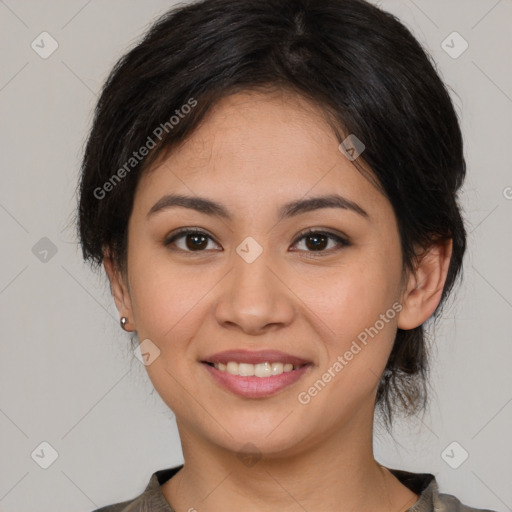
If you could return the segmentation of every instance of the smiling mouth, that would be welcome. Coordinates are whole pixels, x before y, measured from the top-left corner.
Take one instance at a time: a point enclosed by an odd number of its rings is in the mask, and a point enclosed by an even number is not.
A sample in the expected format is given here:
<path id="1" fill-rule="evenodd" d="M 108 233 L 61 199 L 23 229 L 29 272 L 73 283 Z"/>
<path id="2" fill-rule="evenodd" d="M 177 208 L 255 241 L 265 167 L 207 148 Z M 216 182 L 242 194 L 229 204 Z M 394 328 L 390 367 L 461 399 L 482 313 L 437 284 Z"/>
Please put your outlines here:
<path id="1" fill-rule="evenodd" d="M 254 351 L 238 349 L 227 350 L 206 356 L 199 360 L 203 367 L 216 385 L 240 397 L 247 399 L 261 399 L 270 397 L 292 386 L 311 372 L 314 365 L 312 361 L 292 354 L 277 350 L 260 348 L 262 349 Z"/>
<path id="2" fill-rule="evenodd" d="M 217 385 L 230 392 L 245 399 L 263 399 L 274 395 L 295 384 L 311 371 L 312 363 L 297 359 L 292 362 L 283 357 L 286 362 L 274 361 L 266 361 L 260 357 L 253 363 L 234 361 L 227 358 L 222 361 L 201 361 L 202 364 Z"/>
<path id="3" fill-rule="evenodd" d="M 256 377 L 263 378 L 275 376 L 294 371 L 308 365 L 308 363 L 296 365 L 290 363 L 272 362 L 266 362 L 255 364 L 245 363 L 241 363 L 234 361 L 230 361 L 226 363 L 214 363 L 206 361 L 202 362 L 220 371 L 234 376 L 249 377 Z"/>

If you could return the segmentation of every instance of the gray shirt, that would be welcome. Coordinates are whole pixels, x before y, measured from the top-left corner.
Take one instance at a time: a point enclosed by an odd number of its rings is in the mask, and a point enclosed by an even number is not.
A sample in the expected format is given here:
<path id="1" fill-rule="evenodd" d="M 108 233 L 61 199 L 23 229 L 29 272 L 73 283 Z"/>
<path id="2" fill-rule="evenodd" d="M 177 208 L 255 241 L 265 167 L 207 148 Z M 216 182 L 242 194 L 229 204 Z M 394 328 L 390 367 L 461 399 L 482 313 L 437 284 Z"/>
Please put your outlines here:
<path id="1" fill-rule="evenodd" d="M 407 512 L 497 512 L 486 509 L 480 509 L 472 508 L 462 504 L 458 499 L 451 495 L 439 494 L 438 485 L 434 475 L 427 473 L 414 473 L 388 468 L 391 473 L 404 485 L 417 494 L 419 498 L 413 506 L 409 508 Z M 144 492 L 134 499 L 100 508 L 91 512 L 175 512 L 165 498 L 159 487 L 177 473 L 184 465 L 176 467 L 160 470 L 153 473 Z"/>

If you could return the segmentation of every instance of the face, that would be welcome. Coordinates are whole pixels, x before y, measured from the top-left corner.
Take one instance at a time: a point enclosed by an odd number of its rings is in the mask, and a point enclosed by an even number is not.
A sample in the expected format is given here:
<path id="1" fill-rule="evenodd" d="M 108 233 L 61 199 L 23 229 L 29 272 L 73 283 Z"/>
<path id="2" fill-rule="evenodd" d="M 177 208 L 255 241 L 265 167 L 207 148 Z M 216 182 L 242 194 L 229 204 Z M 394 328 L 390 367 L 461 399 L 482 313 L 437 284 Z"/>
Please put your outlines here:
<path id="1" fill-rule="evenodd" d="M 146 368 L 155 389 L 176 415 L 181 434 L 236 452 L 249 441 L 268 456 L 296 453 L 339 433 L 346 434 L 368 424 L 372 416 L 377 386 L 392 347 L 399 319 L 402 296 L 402 261 L 397 223 L 391 204 L 354 166 L 338 148 L 338 140 L 318 110 L 298 97 L 245 92 L 234 95 L 219 102 L 195 133 L 139 181 L 129 222 L 127 273 L 117 300 L 138 335 L 158 356 Z M 326 197 L 332 201 L 314 201 Z"/>

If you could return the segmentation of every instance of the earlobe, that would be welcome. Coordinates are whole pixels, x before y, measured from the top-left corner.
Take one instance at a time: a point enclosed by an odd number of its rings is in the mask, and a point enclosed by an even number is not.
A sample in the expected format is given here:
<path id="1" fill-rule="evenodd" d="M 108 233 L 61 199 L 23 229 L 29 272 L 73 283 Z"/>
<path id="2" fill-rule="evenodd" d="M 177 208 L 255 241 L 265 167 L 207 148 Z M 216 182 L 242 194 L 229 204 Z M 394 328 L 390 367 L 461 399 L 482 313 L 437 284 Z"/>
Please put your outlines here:
<path id="1" fill-rule="evenodd" d="M 131 302 L 129 291 L 122 272 L 117 267 L 113 259 L 109 253 L 105 251 L 103 260 L 103 264 L 110 283 L 110 288 L 116 304 L 119 313 L 121 318 L 126 318 L 123 324 L 123 329 L 127 331 L 132 331 L 136 329 L 133 323 L 133 318 Z"/>
<path id="2" fill-rule="evenodd" d="M 439 304 L 448 272 L 452 251 L 452 240 L 448 239 L 434 243 L 419 256 L 415 271 L 410 273 L 402 297 L 402 308 L 398 320 L 398 328 L 405 330 L 413 329 L 424 323 L 433 313 Z"/>

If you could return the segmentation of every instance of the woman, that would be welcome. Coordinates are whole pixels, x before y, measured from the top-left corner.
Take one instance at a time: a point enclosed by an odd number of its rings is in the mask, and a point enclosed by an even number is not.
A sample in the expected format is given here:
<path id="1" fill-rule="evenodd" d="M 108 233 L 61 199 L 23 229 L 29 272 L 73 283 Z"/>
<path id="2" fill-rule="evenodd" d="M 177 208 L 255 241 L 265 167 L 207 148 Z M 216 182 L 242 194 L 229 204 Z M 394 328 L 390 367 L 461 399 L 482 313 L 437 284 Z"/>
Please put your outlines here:
<path id="1" fill-rule="evenodd" d="M 157 392 L 176 415 L 185 465 L 154 472 L 145 491 L 137 498 L 102 508 L 102 512 L 225 510 L 264 511 L 472 511 L 453 496 L 440 494 L 433 474 L 416 474 L 384 467 L 372 455 L 373 414 L 377 406 L 389 427 L 396 412 L 411 414 L 425 407 L 427 365 L 423 324 L 440 311 L 460 272 L 467 239 L 456 196 L 466 174 L 461 134 L 448 93 L 418 42 L 396 18 L 361 0 L 270 0 L 206 0 L 172 10 L 155 23 L 141 42 L 118 62 L 104 86 L 85 153 L 80 187 L 79 228 L 84 258 L 105 268 L 124 330 L 135 333 L 140 344 L 139 355 Z"/>

